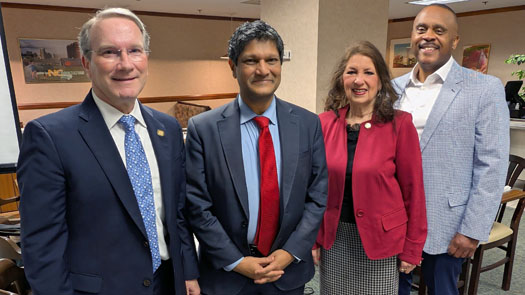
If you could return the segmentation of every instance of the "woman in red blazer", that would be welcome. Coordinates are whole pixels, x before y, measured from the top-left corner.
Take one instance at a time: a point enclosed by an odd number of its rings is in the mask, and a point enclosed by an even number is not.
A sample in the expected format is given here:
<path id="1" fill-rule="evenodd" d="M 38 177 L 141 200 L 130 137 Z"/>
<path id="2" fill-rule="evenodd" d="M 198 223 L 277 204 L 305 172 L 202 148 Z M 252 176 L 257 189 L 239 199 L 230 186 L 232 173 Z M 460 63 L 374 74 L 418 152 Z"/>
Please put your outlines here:
<path id="1" fill-rule="evenodd" d="M 390 83 L 389 71 L 380 53 L 375 46 L 368 42 L 360 42 L 345 53 L 333 75 L 332 86 L 325 104 L 325 112 L 320 115 L 325 143 L 329 181 L 327 207 L 317 240 L 312 253 L 315 261 L 320 259 L 321 294 L 397 294 L 399 271 L 408 273 L 420 262 L 427 231 L 426 215 L 421 158 L 418 136 L 410 114 L 394 110 L 393 105 L 397 96 Z"/>

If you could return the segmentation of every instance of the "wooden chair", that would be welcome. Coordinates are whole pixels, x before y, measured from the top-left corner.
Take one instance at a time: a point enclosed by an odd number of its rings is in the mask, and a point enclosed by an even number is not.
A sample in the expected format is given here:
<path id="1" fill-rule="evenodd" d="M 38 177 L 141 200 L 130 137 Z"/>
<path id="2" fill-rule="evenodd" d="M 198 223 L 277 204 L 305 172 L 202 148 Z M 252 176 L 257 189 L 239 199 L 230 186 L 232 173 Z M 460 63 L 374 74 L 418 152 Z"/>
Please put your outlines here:
<path id="1" fill-rule="evenodd" d="M 0 261 L 0 294 L 13 295 L 25 295 L 29 294 L 30 290 L 29 285 L 25 277 L 24 270 L 16 265 L 12 260 L 3 258 Z"/>
<path id="2" fill-rule="evenodd" d="M 519 226 L 520 222 L 525 206 L 525 197 L 522 193 L 520 197 L 509 196 L 502 200 L 502 204 L 498 213 L 489 237 L 488 241 L 480 244 L 471 260 L 472 268 L 468 293 L 470 295 L 476 294 L 479 284 L 480 273 L 486 271 L 491 270 L 502 265 L 505 265 L 502 284 L 502 289 L 506 291 L 510 289 L 511 279 Z M 509 166 L 506 181 L 507 185 L 513 187 L 519 176 L 525 167 L 525 159 L 514 155 L 510 155 L 509 160 Z M 504 250 L 506 254 L 505 257 L 489 265 L 482 266 L 484 251 L 495 248 Z M 502 223 L 504 213 L 508 202 L 517 199 L 519 200 L 511 219 L 508 225 Z"/>
<path id="3" fill-rule="evenodd" d="M 1 236 L 3 237 L 0 237 L 0 258 L 6 258 L 14 260 L 22 260 L 21 248 L 12 240 L 10 238 Z"/>
<path id="4" fill-rule="evenodd" d="M 16 178 L 16 174 L 12 173 L 13 174 L 0 174 L 0 223 L 5 224 L 19 224 L 20 222 L 18 208 L 19 203 L 20 199 L 20 195 L 18 185 Z"/>

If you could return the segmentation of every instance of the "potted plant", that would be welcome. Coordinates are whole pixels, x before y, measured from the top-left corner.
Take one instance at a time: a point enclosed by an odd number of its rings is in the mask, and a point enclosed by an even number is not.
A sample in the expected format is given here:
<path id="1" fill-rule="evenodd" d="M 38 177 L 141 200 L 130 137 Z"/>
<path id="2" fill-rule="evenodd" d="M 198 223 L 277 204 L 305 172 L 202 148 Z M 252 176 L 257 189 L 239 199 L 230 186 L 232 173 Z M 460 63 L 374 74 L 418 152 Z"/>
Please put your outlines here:
<path id="1" fill-rule="evenodd" d="M 513 54 L 507 59 L 505 61 L 506 64 L 515 64 L 519 66 L 523 64 L 525 64 L 525 54 Z M 525 77 L 525 71 L 524 69 L 520 69 L 511 73 L 512 76 L 517 76 L 518 79 L 521 80 Z M 520 97 L 525 101 L 525 85 L 522 89 L 522 92 L 519 93 Z"/>

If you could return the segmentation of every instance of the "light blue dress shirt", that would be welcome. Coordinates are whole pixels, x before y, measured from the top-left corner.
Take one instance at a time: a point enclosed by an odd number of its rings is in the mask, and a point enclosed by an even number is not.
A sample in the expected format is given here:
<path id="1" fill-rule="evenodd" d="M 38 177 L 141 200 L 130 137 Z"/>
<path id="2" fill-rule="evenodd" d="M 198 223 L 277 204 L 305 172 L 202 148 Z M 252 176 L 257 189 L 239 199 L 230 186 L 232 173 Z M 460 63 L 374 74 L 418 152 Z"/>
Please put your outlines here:
<path id="1" fill-rule="evenodd" d="M 259 127 L 252 119 L 258 115 L 251 110 L 243 101 L 239 94 L 238 99 L 240 111 L 240 127 L 241 135 L 242 155 L 248 195 L 249 213 L 248 229 L 247 238 L 248 244 L 252 244 L 256 234 L 259 210 L 260 194 L 260 174 L 258 148 L 259 131 Z M 278 178 L 279 190 L 281 186 L 281 150 L 276 108 L 276 102 L 274 97 L 269 107 L 261 116 L 267 117 L 270 120 L 269 125 L 269 130 L 272 137 L 274 148 Z M 243 258 L 223 268 L 227 271 L 230 271 L 238 265 Z"/>

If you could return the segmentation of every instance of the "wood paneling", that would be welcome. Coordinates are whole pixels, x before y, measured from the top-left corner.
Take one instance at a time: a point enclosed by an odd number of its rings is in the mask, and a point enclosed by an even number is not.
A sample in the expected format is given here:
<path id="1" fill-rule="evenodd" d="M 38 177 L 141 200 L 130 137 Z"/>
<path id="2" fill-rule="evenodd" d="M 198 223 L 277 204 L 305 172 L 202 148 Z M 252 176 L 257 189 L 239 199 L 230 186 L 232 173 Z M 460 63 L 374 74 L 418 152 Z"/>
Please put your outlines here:
<path id="1" fill-rule="evenodd" d="M 456 13 L 457 17 L 460 17 L 471 16 L 489 14 L 506 12 L 515 11 L 525 10 L 525 5 L 521 5 L 519 6 L 515 6 L 499 8 L 483 10 L 473 11 L 470 12 Z M 393 19 L 389 20 L 389 23 L 412 21 L 416 18 L 414 17 L 406 17 L 408 18 L 403 18 Z"/>
<path id="2" fill-rule="evenodd" d="M 56 11 L 77 12 L 94 14 L 97 11 L 101 9 L 97 8 L 68 7 L 62 6 L 43 5 L 31 4 L 7 3 L 1 3 L 1 7 L 11 8 L 28 9 L 43 10 Z M 191 14 L 169 13 L 133 10 L 134 13 L 138 15 L 158 16 L 165 17 L 189 18 L 198 19 L 219 20 L 236 21 L 240 21 L 242 22 L 258 20 L 257 19 L 249 18 L 229 17 L 219 16 L 197 15 Z"/>
<path id="3" fill-rule="evenodd" d="M 222 99 L 235 98 L 237 95 L 237 93 L 219 93 L 217 94 L 191 95 L 172 96 L 154 97 L 150 97 L 138 98 L 143 103 L 158 103 L 169 102 L 188 101 L 207 100 Z M 81 101 L 77 101 L 73 102 L 58 102 L 36 103 L 17 103 L 17 105 L 19 110 L 27 110 L 50 109 L 65 108 L 71 106 L 81 103 Z"/>

